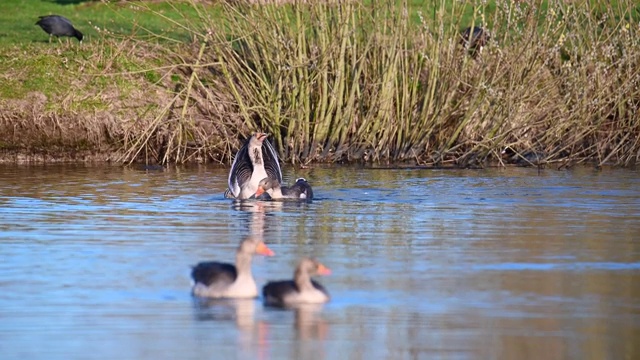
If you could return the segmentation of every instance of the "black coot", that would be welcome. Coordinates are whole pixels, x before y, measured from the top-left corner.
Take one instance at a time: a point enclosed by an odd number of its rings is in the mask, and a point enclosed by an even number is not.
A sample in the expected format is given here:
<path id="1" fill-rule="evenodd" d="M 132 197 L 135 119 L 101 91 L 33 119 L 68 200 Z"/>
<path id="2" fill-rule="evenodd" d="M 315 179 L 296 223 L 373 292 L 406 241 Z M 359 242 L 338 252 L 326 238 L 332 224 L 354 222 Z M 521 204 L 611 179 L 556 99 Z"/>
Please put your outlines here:
<path id="1" fill-rule="evenodd" d="M 475 57 L 487 44 L 490 39 L 490 35 L 488 31 L 483 28 L 478 26 L 474 26 L 473 28 L 471 27 L 466 28 L 461 34 L 461 38 L 460 43 L 468 50 L 471 55 Z"/>
<path id="2" fill-rule="evenodd" d="M 73 27 L 72 23 L 66 18 L 62 16 L 56 15 L 50 15 L 46 16 L 40 16 L 39 19 L 35 24 L 38 25 L 46 32 L 50 35 L 50 42 L 51 40 L 51 36 L 61 37 L 62 36 L 75 37 L 81 42 L 83 38 L 83 34 L 79 31 Z"/>

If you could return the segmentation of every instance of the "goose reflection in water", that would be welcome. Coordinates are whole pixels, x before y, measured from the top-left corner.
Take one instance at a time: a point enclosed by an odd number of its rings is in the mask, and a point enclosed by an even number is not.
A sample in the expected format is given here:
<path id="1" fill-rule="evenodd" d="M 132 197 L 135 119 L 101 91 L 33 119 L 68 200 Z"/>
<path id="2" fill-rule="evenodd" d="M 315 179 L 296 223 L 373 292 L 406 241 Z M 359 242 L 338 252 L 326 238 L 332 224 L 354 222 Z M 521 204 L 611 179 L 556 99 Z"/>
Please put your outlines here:
<path id="1" fill-rule="evenodd" d="M 298 304 L 293 307 L 294 315 L 294 322 L 297 333 L 297 337 L 304 340 L 311 339 L 323 340 L 326 339 L 329 331 L 329 324 L 322 318 L 321 314 L 324 304 Z"/>
<path id="2" fill-rule="evenodd" d="M 256 239 L 260 239 L 264 241 L 264 230 L 265 230 L 267 214 L 270 212 L 280 211 L 283 207 L 283 203 L 279 202 L 265 201 L 233 201 L 233 209 L 247 213 L 247 226 L 250 235 L 255 237 Z M 273 222 L 270 225 L 278 224 Z"/>
<path id="3" fill-rule="evenodd" d="M 308 347 L 314 345 L 303 340 L 326 340 L 330 331 L 330 325 L 322 316 L 323 304 L 299 304 L 286 309 L 280 308 L 258 308 L 259 300 L 251 299 L 220 299 L 194 298 L 193 304 L 194 314 L 194 319 L 199 322 L 210 322 L 233 323 L 239 331 L 235 340 L 239 346 L 243 347 L 242 352 L 251 355 L 268 353 L 273 344 L 274 336 L 280 333 L 282 326 L 288 327 L 294 330 L 292 334 L 293 338 L 300 341 L 298 345 L 302 352 L 312 351 Z M 207 336 L 215 334 L 209 332 Z"/>
<path id="4" fill-rule="evenodd" d="M 194 316 L 197 321 L 216 321 L 235 322 L 238 328 L 245 331 L 254 329 L 255 319 L 256 299 L 218 299 L 194 297 L 193 303 L 194 307 Z"/>

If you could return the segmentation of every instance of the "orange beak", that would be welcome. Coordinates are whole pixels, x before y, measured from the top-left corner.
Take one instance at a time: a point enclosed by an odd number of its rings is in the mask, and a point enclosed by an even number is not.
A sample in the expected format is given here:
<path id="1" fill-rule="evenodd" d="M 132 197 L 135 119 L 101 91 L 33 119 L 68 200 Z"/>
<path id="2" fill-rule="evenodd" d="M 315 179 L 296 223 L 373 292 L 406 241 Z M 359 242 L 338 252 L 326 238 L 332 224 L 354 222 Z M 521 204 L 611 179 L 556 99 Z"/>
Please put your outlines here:
<path id="1" fill-rule="evenodd" d="M 263 243 L 265 242 L 259 242 L 256 248 L 256 253 L 257 253 L 264 256 L 273 256 L 276 254 Z"/>
<path id="2" fill-rule="evenodd" d="M 256 136 L 257 140 L 261 141 L 261 142 L 268 137 L 268 134 L 266 133 L 256 133 Z"/>
<path id="3" fill-rule="evenodd" d="M 318 275 L 329 275 L 331 274 L 331 270 L 323 265 L 324 264 L 319 264 L 318 267 L 317 271 Z"/>
<path id="4" fill-rule="evenodd" d="M 256 191 L 255 195 L 254 195 L 256 198 L 263 194 L 265 192 L 262 186 L 259 186 L 257 190 Z"/>

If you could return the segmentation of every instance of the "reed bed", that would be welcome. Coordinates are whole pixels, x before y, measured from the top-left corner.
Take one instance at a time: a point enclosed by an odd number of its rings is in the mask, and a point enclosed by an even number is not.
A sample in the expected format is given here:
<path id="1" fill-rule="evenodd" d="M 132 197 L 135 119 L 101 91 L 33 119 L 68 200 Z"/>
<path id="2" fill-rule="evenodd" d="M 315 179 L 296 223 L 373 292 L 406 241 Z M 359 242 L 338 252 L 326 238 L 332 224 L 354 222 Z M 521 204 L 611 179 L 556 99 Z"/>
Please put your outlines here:
<path id="1" fill-rule="evenodd" d="M 206 33 L 198 36 L 197 56 L 191 62 L 196 65 L 207 63 L 186 85 L 197 89 L 210 102 L 214 96 L 223 97 L 225 106 L 217 120 L 226 119 L 224 137 L 241 134 L 235 142 L 216 141 L 236 149 L 242 138 L 257 130 L 268 131 L 285 161 L 294 163 L 367 161 L 396 163 L 408 161 L 426 165 L 484 166 L 488 161 L 503 162 L 502 150 L 508 147 L 518 154 L 537 152 L 540 162 L 558 162 L 563 166 L 588 161 L 626 165 L 635 163 L 639 151 L 640 119 L 638 114 L 640 69 L 639 25 L 632 2 L 616 4 L 586 2 L 562 2 L 530 3 L 507 1 L 497 3 L 490 19 L 486 8 L 470 3 L 434 2 L 431 14 L 419 14 L 419 21 L 411 21 L 407 2 L 383 1 L 368 4 L 352 1 L 259 5 L 235 2 L 223 4 L 223 21 L 205 22 Z M 474 12 L 472 23 L 484 25 L 492 36 L 484 48 L 473 56 L 460 42 L 460 29 L 470 25 L 457 22 L 470 7 Z M 212 139 L 204 134 L 203 144 Z"/>
<path id="2" fill-rule="evenodd" d="M 302 1 L 270 2 L 232 1 L 219 4 L 220 15 L 213 17 L 204 4 L 193 2 L 198 17 L 174 23 L 192 36 L 193 42 L 164 45 L 162 51 L 148 41 L 137 40 L 139 49 L 151 51 L 158 66 L 140 71 L 159 75 L 153 86 L 168 94 L 143 114 L 121 121 L 118 134 L 109 141 L 119 147 L 120 161 L 174 162 L 207 161 L 229 163 L 236 149 L 253 131 L 267 131 L 284 161 L 296 164 L 315 162 L 352 162 L 409 163 L 430 166 L 478 167 L 515 162 L 532 165 L 551 164 L 561 167 L 587 162 L 602 165 L 634 166 L 640 154 L 640 39 L 640 15 L 633 1 L 497 1 L 493 3 L 466 1 L 433 1 L 421 12 L 402 1 L 383 0 L 370 2 L 350 1 L 306 2 Z M 490 35 L 484 47 L 472 49 L 461 40 L 461 30 L 470 26 L 482 26 Z"/>

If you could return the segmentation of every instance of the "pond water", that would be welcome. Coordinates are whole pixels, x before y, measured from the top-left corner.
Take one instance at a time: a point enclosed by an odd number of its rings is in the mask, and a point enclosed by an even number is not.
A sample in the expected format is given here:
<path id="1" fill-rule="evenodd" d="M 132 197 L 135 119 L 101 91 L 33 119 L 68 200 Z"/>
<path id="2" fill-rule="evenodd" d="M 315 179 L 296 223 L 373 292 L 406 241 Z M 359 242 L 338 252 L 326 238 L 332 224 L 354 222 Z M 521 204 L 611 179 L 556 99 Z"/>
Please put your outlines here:
<path id="1" fill-rule="evenodd" d="M 310 203 L 245 202 L 240 204 L 223 198 L 228 169 L 203 166 L 154 170 L 101 166 L 5 166 L 0 166 L 0 358 L 5 359 L 378 359 L 638 359 L 640 355 L 640 179 L 638 171 L 578 169 L 563 171 L 520 168 L 476 170 L 393 170 L 346 167 L 319 167 L 303 170 L 285 166 L 285 180 L 304 175 L 314 187 L 316 199 Z M 300 256 L 312 255 L 333 270 L 331 276 L 317 278 L 332 294 L 332 301 L 323 306 L 284 310 L 263 307 L 260 300 L 201 302 L 190 296 L 190 266 L 202 260 L 233 261 L 237 244 L 249 234 L 262 236 L 276 257 L 254 257 L 253 272 L 259 286 L 270 280 L 290 278 Z"/>

